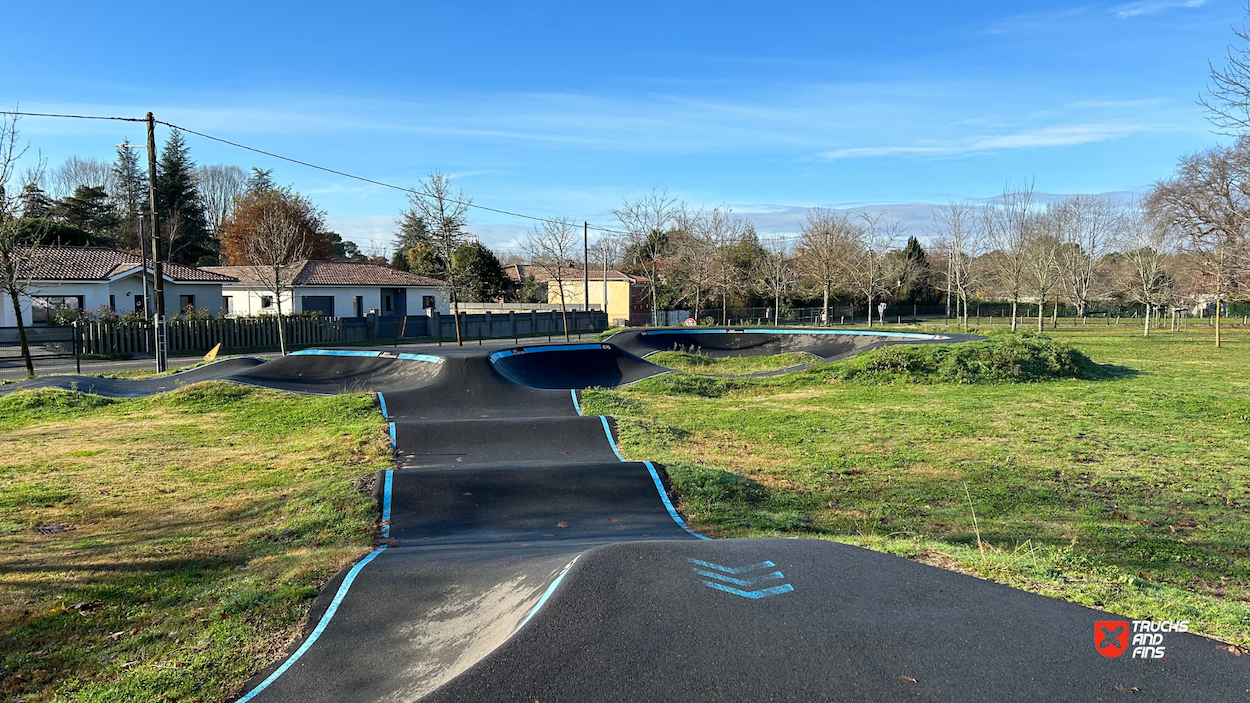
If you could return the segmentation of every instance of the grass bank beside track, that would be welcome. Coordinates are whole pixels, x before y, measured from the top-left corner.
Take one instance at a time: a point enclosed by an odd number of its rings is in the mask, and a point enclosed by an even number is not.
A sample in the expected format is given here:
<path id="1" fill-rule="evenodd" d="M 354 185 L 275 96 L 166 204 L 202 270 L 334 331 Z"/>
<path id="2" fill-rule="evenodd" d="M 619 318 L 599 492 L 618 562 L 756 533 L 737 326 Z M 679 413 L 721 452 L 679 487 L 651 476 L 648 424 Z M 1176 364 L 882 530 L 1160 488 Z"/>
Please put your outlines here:
<path id="1" fill-rule="evenodd" d="M 666 463 L 683 511 L 697 529 L 718 536 L 808 536 L 848 542 L 1138 618 L 1189 619 L 1195 631 L 1250 647 L 1250 330 L 1226 329 L 1224 348 L 1214 349 L 1209 329 L 1156 333 L 1144 340 L 1139 329 L 1089 326 L 1046 332 L 1054 341 L 1002 337 L 965 347 L 896 347 L 774 378 L 719 379 L 673 373 L 618 390 L 592 390 L 583 395 L 584 412 L 615 415 L 625 456 Z"/>
<path id="2" fill-rule="evenodd" d="M 299 632 L 314 595 L 333 574 L 371 549 L 377 514 L 365 484 L 377 470 L 390 467 L 389 441 L 371 395 L 303 396 L 215 382 L 141 399 L 108 399 L 56 390 L 18 391 L 0 399 L 0 699 L 8 701 L 218 701 L 236 690 L 247 677 L 278 657 Z"/>
<path id="3" fill-rule="evenodd" d="M 818 360 L 814 355 L 803 353 L 787 353 L 768 356 L 712 357 L 696 351 L 664 351 L 649 355 L 647 361 L 668 368 L 693 374 L 728 375 L 750 374 L 771 371 L 803 365 Z"/>

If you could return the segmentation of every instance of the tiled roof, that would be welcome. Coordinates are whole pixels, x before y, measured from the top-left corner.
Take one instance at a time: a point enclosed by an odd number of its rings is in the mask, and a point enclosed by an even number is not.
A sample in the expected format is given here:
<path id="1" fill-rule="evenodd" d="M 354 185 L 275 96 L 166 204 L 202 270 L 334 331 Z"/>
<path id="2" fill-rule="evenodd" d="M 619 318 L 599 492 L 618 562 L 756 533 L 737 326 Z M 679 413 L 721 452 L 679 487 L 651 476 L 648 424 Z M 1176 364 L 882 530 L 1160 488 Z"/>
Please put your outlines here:
<path id="1" fill-rule="evenodd" d="M 33 271 L 22 273 L 36 280 L 106 280 L 133 270 L 142 269 L 142 258 L 138 255 L 112 249 L 97 247 L 61 247 L 55 248 L 37 247 L 35 259 L 38 263 Z M 169 279 L 180 282 L 234 283 L 233 277 L 204 269 L 172 263 L 163 263 L 163 273 Z"/>
<path id="2" fill-rule="evenodd" d="M 333 286 L 432 287 L 445 285 L 440 280 L 387 267 L 363 263 L 319 261 L 302 261 L 291 265 L 287 270 L 286 275 L 292 286 Z M 206 267 L 210 270 L 236 278 L 245 285 L 252 286 L 263 285 L 262 271 L 261 267 L 245 266 L 230 266 L 226 267 Z"/>
<path id="3" fill-rule="evenodd" d="M 527 276 L 532 276 L 536 282 L 544 282 L 553 277 L 548 271 L 541 267 L 528 264 L 512 264 L 504 267 L 505 274 L 514 282 L 520 282 Z M 611 268 L 607 272 L 607 281 L 645 282 L 650 280 L 646 277 L 629 274 Z M 567 281 L 582 280 L 583 276 L 582 269 L 567 268 L 562 270 L 562 277 Z M 589 281 L 604 281 L 604 276 L 602 269 L 596 269 L 592 267 L 589 272 Z"/>

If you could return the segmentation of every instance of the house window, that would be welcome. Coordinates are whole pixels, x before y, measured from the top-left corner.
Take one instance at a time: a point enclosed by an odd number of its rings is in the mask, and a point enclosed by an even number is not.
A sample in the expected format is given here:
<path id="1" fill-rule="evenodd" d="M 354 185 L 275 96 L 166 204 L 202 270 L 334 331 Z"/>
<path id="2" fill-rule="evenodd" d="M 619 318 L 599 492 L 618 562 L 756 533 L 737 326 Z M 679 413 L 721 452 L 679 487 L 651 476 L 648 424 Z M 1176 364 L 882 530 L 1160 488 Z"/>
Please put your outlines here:
<path id="1" fill-rule="evenodd" d="M 228 315 L 232 315 L 234 313 L 233 296 L 223 296 L 223 312 Z"/>
<path id="2" fill-rule="evenodd" d="M 109 296 L 109 309 L 116 312 L 115 295 L 111 294 Z"/>
<path id="3" fill-rule="evenodd" d="M 422 308 L 425 309 L 436 308 L 436 303 L 435 296 L 430 295 L 422 296 Z"/>
<path id="4" fill-rule="evenodd" d="M 387 293 L 384 297 L 384 311 L 390 313 L 394 311 L 393 295 Z"/>
<path id="5" fill-rule="evenodd" d="M 270 308 L 273 304 L 273 296 L 260 296 L 260 304 L 262 309 Z"/>
<path id="6" fill-rule="evenodd" d="M 44 296 L 40 297 L 32 297 L 32 324 L 46 324 L 50 323 L 58 310 L 67 309 L 82 309 L 84 304 L 83 296 Z"/>
<path id="7" fill-rule="evenodd" d="M 185 311 L 189 308 L 194 309 L 195 305 L 195 295 L 179 295 L 179 311 Z"/>
<path id="8" fill-rule="evenodd" d="M 363 296 L 353 296 L 353 309 L 355 317 L 364 317 Z"/>
<path id="9" fill-rule="evenodd" d="M 145 312 L 145 300 L 144 295 L 134 295 L 134 309 L 135 313 L 142 314 Z"/>

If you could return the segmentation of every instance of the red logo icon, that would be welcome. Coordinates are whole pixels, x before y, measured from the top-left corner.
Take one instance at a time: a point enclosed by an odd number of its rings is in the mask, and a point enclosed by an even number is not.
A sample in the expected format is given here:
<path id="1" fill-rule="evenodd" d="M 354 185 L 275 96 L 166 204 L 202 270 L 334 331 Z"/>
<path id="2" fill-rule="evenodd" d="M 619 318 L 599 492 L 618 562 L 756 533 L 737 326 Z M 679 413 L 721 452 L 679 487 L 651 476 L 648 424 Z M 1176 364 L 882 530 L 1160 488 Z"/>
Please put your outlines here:
<path id="1" fill-rule="evenodd" d="M 1128 646 L 1130 623 L 1126 621 L 1097 621 L 1094 626 L 1094 642 L 1099 653 L 1108 658 L 1115 658 L 1123 654 Z"/>

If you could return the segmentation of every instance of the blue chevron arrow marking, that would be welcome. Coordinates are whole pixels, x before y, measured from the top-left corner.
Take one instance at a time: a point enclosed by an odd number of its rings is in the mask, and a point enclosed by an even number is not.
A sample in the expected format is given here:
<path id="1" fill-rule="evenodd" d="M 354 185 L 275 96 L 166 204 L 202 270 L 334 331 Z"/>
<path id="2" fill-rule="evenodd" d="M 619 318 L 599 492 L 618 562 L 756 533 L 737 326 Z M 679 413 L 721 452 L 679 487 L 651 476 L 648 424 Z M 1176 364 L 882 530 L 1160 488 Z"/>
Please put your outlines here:
<path id="1" fill-rule="evenodd" d="M 702 580 L 704 586 L 750 599 L 759 599 L 794 591 L 794 587 L 788 583 L 752 591 L 743 590 L 761 582 L 785 578 L 781 570 L 755 576 L 745 576 L 749 573 L 776 566 L 772 561 L 766 561 L 744 567 L 730 567 L 688 557 L 688 562 L 704 568 L 693 568 L 694 573 L 711 580 Z"/>
<path id="2" fill-rule="evenodd" d="M 733 574 L 743 573 L 776 566 L 772 561 L 766 561 L 745 567 L 733 568 L 704 561 L 692 558 L 688 558 L 688 562 L 708 568 L 715 569 L 728 573 Z"/>
<path id="3" fill-rule="evenodd" d="M 751 586 L 759 582 L 775 579 L 785 578 L 781 571 L 777 571 L 761 576 L 748 579 L 739 579 L 722 574 L 702 569 L 694 569 L 694 572 L 699 575 L 723 581 L 740 586 Z"/>
<path id="4" fill-rule="evenodd" d="M 702 582 L 708 587 L 750 599 L 759 599 L 771 596 L 794 591 L 793 586 L 787 583 L 782 585 L 765 589 L 754 591 L 746 591 L 731 587 L 725 584 L 709 581 Z"/>

